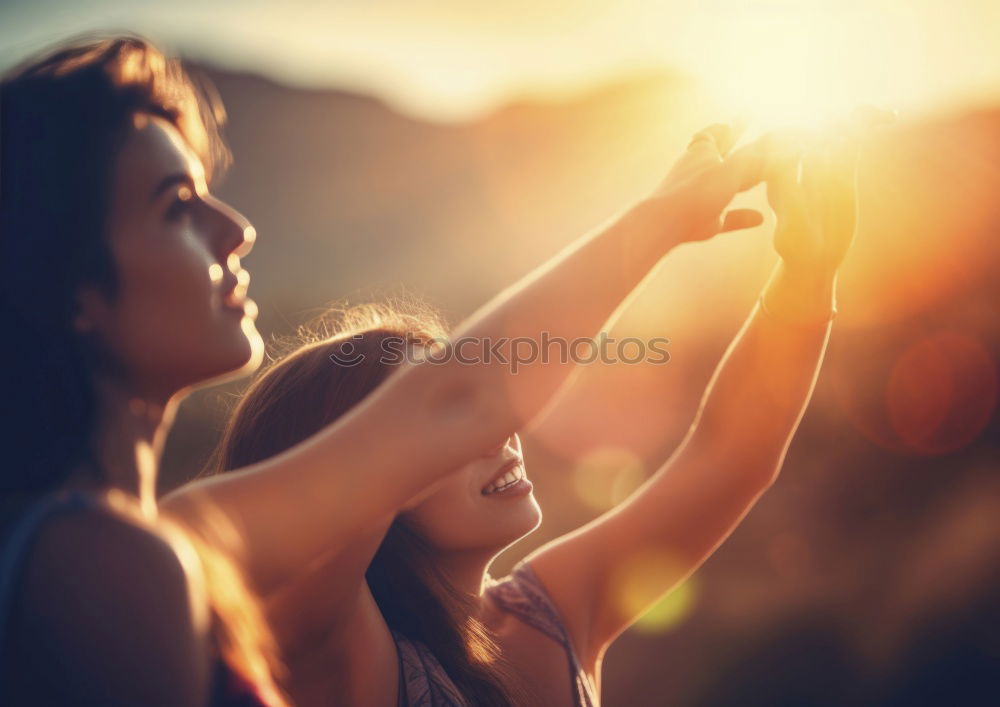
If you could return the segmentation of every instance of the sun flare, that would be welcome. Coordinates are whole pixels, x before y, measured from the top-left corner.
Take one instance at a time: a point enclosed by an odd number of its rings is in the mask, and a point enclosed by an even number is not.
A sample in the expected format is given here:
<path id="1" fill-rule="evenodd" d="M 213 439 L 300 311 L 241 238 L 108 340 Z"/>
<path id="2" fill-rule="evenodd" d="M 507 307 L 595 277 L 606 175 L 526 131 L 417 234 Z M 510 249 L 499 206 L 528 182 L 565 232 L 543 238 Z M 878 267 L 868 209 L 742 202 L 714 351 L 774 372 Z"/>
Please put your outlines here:
<path id="1" fill-rule="evenodd" d="M 787 128 L 819 130 L 847 117 L 858 104 L 895 102 L 908 94 L 907 86 L 886 86 L 879 70 L 878 50 L 865 23 L 849 22 L 841 15 L 834 15 L 812 3 L 780 6 L 781 12 L 769 11 L 764 2 L 753 7 L 754 12 L 728 17 L 715 28 L 714 50 L 699 72 L 708 92 L 721 109 L 764 130 Z"/>

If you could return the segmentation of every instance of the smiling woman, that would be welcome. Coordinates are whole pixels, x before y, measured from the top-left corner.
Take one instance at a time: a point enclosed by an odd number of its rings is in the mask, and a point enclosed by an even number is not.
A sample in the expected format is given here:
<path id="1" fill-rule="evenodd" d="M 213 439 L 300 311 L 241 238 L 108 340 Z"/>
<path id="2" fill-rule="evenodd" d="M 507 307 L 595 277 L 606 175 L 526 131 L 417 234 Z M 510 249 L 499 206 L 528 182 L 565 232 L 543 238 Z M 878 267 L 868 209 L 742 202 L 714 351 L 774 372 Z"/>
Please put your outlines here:
<path id="1" fill-rule="evenodd" d="M 384 533 L 373 532 L 359 552 L 374 554 L 365 573 L 371 601 L 359 610 L 364 613 L 376 604 L 398 644 L 401 675 L 414 672 L 404 668 L 407 660 L 434 666 L 425 690 L 458 692 L 475 705 L 501 704 L 506 691 L 494 676 L 498 655 L 489 634 L 477 619 L 463 620 L 473 609 L 470 599 L 451 582 L 442 567 L 435 545 L 460 531 L 468 549 L 508 542 L 536 528 L 540 515 L 527 479 L 500 490 L 499 484 L 509 476 L 525 477 L 519 448 L 503 444 L 469 465 L 465 473 L 449 478 L 435 496 L 394 521 Z M 320 329 L 328 331 L 335 312 L 326 314 L 317 325 L 305 328 L 292 349 L 253 382 L 229 420 L 209 472 L 218 473 L 246 467 L 286 451 L 346 413 L 386 380 L 395 367 L 382 355 L 388 344 L 402 340 L 420 348 L 442 340 L 447 331 L 436 314 L 425 308 L 403 309 L 372 305 L 339 312 L 338 335 L 320 336 Z M 361 666 L 372 659 L 359 651 L 323 668 L 321 678 L 301 666 L 314 663 L 324 655 L 320 646 L 287 633 L 288 618 L 304 608 L 313 632 L 326 633 L 322 612 L 331 602 L 318 596 L 336 593 L 315 576 L 297 594 L 269 604 L 291 670 L 290 691 L 301 704 L 315 704 L 323 694 L 352 694 L 343 675 L 364 672 Z M 509 508 L 495 506 L 507 496 L 521 496 L 521 512 L 512 518 Z M 467 532 L 477 520 L 486 520 L 486 533 Z M 399 683 L 400 694 L 407 694 L 405 679 Z M 421 685 L 410 684 L 409 693 L 419 692 Z"/>

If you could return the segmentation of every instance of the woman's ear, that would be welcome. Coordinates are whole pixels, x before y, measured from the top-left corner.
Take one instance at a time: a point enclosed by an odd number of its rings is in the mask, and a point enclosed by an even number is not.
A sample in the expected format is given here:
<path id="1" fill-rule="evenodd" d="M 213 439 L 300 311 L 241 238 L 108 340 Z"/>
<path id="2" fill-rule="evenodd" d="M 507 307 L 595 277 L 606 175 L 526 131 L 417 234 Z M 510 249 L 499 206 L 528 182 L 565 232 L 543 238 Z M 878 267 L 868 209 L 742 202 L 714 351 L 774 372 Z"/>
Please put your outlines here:
<path id="1" fill-rule="evenodd" d="M 80 334 L 92 333 L 98 329 L 100 323 L 106 319 L 109 307 L 106 295 L 93 286 L 83 286 L 77 292 L 76 301 L 77 307 L 72 322 L 73 331 Z"/>
<path id="2" fill-rule="evenodd" d="M 91 320 L 79 311 L 73 319 L 72 325 L 75 332 L 79 334 L 94 332 L 95 327 Z"/>

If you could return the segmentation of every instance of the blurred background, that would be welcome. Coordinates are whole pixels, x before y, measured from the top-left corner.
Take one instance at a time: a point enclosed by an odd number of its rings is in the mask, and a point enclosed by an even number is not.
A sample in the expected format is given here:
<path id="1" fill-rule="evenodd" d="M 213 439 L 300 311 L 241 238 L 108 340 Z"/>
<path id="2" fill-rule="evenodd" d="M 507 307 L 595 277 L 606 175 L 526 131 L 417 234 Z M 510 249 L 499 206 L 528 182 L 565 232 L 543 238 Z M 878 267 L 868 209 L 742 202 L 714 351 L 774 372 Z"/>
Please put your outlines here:
<path id="1" fill-rule="evenodd" d="M 605 662 L 603 693 L 606 705 L 830 705 L 999 704 L 1000 644 L 1000 424 L 997 413 L 1000 310 L 1000 5 L 993 0 L 742 1 L 736 0 L 510 0 L 504 3 L 408 0 L 130 2 L 0 1 L 0 70 L 68 35 L 91 29 L 139 31 L 185 57 L 212 79 L 226 106 L 235 165 L 214 191 L 254 222 L 260 239 L 248 262 L 264 337 L 286 335 L 330 304 L 403 296 L 426 300 L 455 324 L 507 284 L 655 187 L 693 132 L 708 123 L 743 118 L 752 135 L 779 126 L 821 127 L 863 101 L 896 108 L 901 120 L 872 139 L 861 166 L 861 232 L 841 275 L 838 319 L 818 388 L 777 482 L 727 543 L 696 573 L 615 644 Z M 610 508 L 658 467 L 684 434 L 709 376 L 775 262 L 769 221 L 762 227 L 675 250 L 611 330 L 611 336 L 669 337 L 669 364 L 588 366 L 553 415 L 523 437 L 528 468 L 546 516 L 541 530 L 501 557 L 495 572 L 502 573 L 529 550 Z M 200 392 L 185 403 L 166 456 L 165 489 L 197 474 L 213 446 L 239 383 Z M 740 200 L 763 205 L 759 188 Z"/>

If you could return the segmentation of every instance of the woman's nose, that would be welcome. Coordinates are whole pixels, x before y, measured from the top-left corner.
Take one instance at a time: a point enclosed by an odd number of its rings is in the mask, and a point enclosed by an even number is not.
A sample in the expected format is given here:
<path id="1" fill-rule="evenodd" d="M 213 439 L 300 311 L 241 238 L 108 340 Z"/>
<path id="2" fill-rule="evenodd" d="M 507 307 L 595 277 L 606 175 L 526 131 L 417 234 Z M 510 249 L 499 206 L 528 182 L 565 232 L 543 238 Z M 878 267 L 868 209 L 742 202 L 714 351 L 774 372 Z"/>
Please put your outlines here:
<path id="1" fill-rule="evenodd" d="M 226 254 L 232 253 L 240 257 L 245 257 L 251 250 L 256 240 L 256 231 L 245 216 L 219 199 L 213 199 L 215 208 L 220 221 L 219 228 L 221 235 L 221 246 Z"/>
<path id="2" fill-rule="evenodd" d="M 241 226 L 242 230 L 238 241 L 238 245 L 233 250 L 234 254 L 240 257 L 244 257 L 249 254 L 255 244 L 257 235 L 254 227 L 244 218 Z"/>

